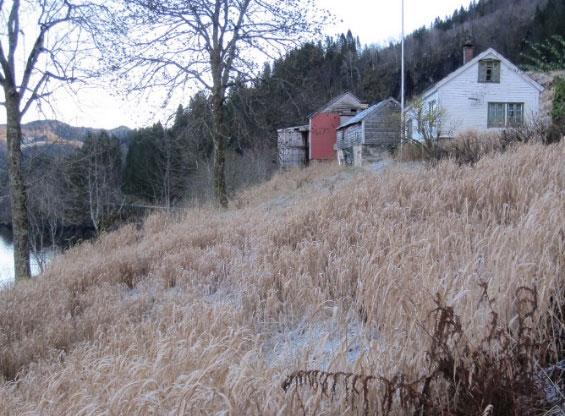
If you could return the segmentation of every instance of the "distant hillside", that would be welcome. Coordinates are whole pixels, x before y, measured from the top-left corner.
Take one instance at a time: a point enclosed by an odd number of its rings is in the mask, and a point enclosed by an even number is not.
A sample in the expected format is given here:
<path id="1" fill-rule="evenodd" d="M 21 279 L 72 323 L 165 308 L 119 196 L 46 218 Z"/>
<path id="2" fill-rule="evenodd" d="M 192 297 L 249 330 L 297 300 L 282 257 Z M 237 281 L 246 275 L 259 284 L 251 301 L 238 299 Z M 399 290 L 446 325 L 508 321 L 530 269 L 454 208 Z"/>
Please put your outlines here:
<path id="1" fill-rule="evenodd" d="M 48 144 L 65 144 L 80 147 L 85 138 L 90 134 L 100 133 L 103 129 L 80 127 L 75 127 L 63 122 L 55 120 L 38 120 L 23 125 L 24 146 Z M 116 137 L 120 139 L 124 139 L 130 131 L 128 127 L 122 126 L 111 130 L 107 130 L 108 134 Z M 6 125 L 0 125 L 0 141 L 5 143 L 6 137 Z"/>

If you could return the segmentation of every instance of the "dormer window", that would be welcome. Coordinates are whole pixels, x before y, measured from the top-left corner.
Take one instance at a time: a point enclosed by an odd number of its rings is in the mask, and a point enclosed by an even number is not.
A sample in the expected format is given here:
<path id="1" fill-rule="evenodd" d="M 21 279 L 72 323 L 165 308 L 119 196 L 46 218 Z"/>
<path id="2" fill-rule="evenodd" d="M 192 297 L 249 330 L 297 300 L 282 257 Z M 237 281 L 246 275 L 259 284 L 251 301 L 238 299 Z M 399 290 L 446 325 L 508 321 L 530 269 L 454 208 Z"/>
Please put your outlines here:
<path id="1" fill-rule="evenodd" d="M 500 83 L 500 61 L 498 60 L 488 59 L 490 60 L 483 60 L 479 61 L 479 83 Z"/>

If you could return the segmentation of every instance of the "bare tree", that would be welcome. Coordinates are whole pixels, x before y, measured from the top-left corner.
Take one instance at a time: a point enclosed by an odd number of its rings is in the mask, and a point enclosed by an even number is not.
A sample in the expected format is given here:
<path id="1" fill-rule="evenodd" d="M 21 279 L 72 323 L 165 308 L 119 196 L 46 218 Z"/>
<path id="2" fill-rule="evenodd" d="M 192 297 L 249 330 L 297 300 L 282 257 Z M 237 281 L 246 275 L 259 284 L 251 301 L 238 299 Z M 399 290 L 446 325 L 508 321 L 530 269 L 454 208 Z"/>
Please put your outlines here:
<path id="1" fill-rule="evenodd" d="M 104 132 L 88 136 L 75 161 L 75 177 L 80 193 L 84 193 L 82 199 L 86 202 L 86 206 L 92 226 L 97 234 L 102 230 L 105 224 L 117 213 L 121 210 L 123 203 L 120 187 L 121 181 L 121 154 L 118 140 Z"/>
<path id="2" fill-rule="evenodd" d="M 23 159 L 23 167 L 26 183 L 28 202 L 28 215 L 30 226 L 30 238 L 31 254 L 40 270 L 43 271 L 51 253 L 56 252 L 56 245 L 65 222 L 66 207 L 73 203 L 71 196 L 67 191 L 65 175 L 65 156 L 61 154 L 49 155 L 46 150 L 37 147 L 30 149 L 31 154 Z"/>
<path id="3" fill-rule="evenodd" d="M 208 91 L 213 114 L 212 133 L 214 149 L 214 189 L 217 200 L 224 208 L 228 204 L 225 175 L 225 148 L 230 135 L 227 126 L 225 102 L 228 91 L 237 77 L 246 77 L 255 73 L 258 67 L 256 63 L 261 56 L 270 58 L 281 53 L 289 46 L 298 43 L 308 35 L 318 33 L 324 16 L 317 12 L 313 0 L 161 0 L 123 0 L 130 17 L 129 34 L 130 46 L 124 73 L 135 80 L 129 88 L 136 91 L 152 87 L 165 88 L 169 93 L 169 97 L 176 91 L 196 83 Z"/>
<path id="4" fill-rule="evenodd" d="M 73 83 L 81 76 L 80 70 L 96 62 L 95 58 L 85 63 L 95 50 L 92 35 L 101 32 L 93 29 L 96 21 L 110 15 L 105 13 L 105 6 L 79 0 L 0 0 L 0 83 L 3 88 L 7 122 L 8 166 L 9 173 L 12 220 L 14 239 L 15 280 L 30 278 L 29 223 L 26 192 L 21 163 L 22 155 L 22 118 L 32 106 L 48 99 L 57 85 Z"/>
<path id="5" fill-rule="evenodd" d="M 422 140 L 427 144 L 431 144 L 439 138 L 449 134 L 450 132 L 446 131 L 445 120 L 446 112 L 444 108 L 438 105 L 437 101 L 431 101 L 427 102 L 422 100 L 421 98 L 417 98 L 412 103 L 408 112 L 410 117 L 409 118 L 408 123 L 414 123 L 420 140 Z"/>

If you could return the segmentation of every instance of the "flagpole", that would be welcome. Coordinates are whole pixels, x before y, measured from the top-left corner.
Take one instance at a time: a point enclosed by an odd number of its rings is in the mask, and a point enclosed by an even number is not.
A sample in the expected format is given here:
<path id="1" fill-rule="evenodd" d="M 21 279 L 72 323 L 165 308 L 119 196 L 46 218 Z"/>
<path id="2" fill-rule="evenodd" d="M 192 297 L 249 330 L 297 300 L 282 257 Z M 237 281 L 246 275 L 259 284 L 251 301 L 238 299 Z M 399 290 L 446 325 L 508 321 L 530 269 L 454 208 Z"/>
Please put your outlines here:
<path id="1" fill-rule="evenodd" d="M 405 89 L 405 47 L 404 43 L 405 37 L 405 0 L 401 0 L 402 8 L 401 27 L 402 25 L 401 36 L 401 137 L 401 154 L 402 152 L 402 146 L 405 140 Z"/>

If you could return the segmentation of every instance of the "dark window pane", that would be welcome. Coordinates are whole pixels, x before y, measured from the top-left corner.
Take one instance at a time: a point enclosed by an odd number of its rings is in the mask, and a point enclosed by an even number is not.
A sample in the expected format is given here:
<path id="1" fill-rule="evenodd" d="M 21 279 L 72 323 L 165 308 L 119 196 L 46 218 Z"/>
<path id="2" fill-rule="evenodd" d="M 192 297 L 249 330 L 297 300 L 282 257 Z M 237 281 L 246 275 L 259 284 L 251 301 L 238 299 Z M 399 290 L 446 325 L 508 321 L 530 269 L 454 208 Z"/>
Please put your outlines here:
<path id="1" fill-rule="evenodd" d="M 519 126 L 523 125 L 523 119 L 524 119 L 523 115 L 524 107 L 523 103 L 508 103 L 507 106 L 507 126 Z"/>
<path id="2" fill-rule="evenodd" d="M 479 62 L 479 82 L 486 83 L 500 83 L 500 61 L 492 60 L 483 60 Z"/>
<path id="3" fill-rule="evenodd" d="M 488 103 L 488 115 L 487 126 L 490 128 L 505 127 L 505 103 Z"/>

